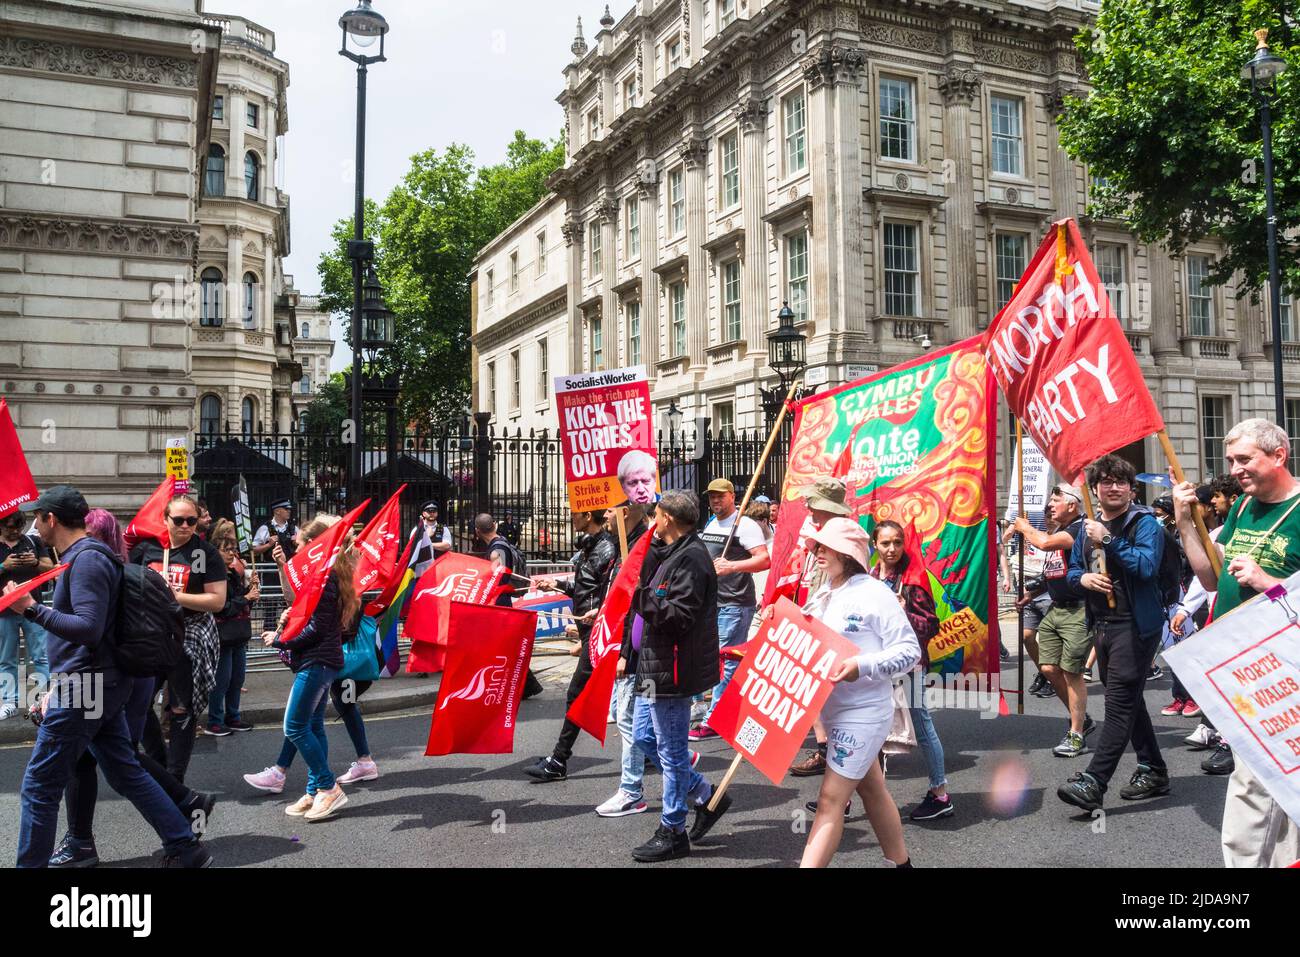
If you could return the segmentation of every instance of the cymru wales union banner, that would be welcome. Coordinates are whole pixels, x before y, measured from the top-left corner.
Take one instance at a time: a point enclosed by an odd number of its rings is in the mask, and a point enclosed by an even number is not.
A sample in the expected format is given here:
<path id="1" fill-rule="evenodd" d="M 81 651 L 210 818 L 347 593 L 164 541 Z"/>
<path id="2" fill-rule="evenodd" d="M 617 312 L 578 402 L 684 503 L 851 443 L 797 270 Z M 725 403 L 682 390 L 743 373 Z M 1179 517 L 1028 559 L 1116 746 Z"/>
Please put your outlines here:
<path id="1" fill-rule="evenodd" d="M 940 619 L 940 632 L 930 643 L 931 671 L 943 674 L 998 674 L 999 664 L 992 518 L 996 503 L 995 466 L 996 385 L 976 337 L 797 403 L 795 431 L 782 496 L 778 538 L 789 538 L 784 553 L 794 552 L 794 537 L 807 513 L 800 495 L 806 486 L 830 474 L 844 479 L 852 516 L 870 532 L 880 521 L 895 520 L 907 531 L 916 528 Z M 774 542 L 774 568 L 782 567 L 782 541 Z"/>

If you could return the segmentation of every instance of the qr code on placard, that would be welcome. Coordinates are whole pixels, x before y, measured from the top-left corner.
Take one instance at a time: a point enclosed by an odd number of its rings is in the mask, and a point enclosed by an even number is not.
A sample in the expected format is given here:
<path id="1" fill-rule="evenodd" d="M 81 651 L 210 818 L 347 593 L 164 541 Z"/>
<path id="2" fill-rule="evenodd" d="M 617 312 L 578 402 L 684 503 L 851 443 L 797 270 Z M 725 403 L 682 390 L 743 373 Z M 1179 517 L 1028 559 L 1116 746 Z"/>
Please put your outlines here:
<path id="1" fill-rule="evenodd" d="M 768 730 L 751 717 L 747 717 L 736 735 L 736 746 L 752 755 L 756 753 Z"/>

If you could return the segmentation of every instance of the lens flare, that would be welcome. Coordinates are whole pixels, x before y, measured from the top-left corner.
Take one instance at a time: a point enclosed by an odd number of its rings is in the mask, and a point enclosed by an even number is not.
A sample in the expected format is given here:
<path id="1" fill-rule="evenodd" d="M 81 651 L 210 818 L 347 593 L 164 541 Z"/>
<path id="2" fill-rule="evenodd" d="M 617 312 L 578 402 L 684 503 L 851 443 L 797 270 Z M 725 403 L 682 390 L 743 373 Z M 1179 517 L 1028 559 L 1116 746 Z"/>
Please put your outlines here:
<path id="1" fill-rule="evenodd" d="M 1006 758 L 995 767 L 986 801 L 988 808 L 998 816 L 1010 817 L 1018 813 L 1024 805 L 1030 781 L 1029 768 L 1017 758 Z"/>

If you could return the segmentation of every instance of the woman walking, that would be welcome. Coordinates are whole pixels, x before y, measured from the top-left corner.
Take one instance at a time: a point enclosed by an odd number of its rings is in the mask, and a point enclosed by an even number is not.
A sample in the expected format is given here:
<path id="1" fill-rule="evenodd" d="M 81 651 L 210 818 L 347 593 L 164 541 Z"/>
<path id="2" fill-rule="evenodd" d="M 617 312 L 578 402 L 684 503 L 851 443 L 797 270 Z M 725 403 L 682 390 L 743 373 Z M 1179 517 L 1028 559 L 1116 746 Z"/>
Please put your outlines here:
<path id="1" fill-rule="evenodd" d="M 893 720 L 892 682 L 895 676 L 908 672 L 922 657 L 917 637 L 893 594 L 884 583 L 865 572 L 869 557 L 868 536 L 854 520 L 836 517 L 809 536 L 817 565 L 826 579 L 803 610 L 857 645 L 862 653 L 843 662 L 831 678 L 835 685 L 820 715 L 828 733 L 828 756 L 816 813 L 806 842 L 801 867 L 827 867 L 840 843 L 844 825 L 843 808 L 855 789 L 860 796 L 887 862 L 898 867 L 911 867 L 898 810 L 887 788 L 878 757 Z"/>
<path id="2" fill-rule="evenodd" d="M 226 603 L 215 618 L 220 639 L 220 654 L 214 684 L 208 700 L 208 720 L 204 733 L 211 736 L 226 736 L 233 732 L 252 731 L 254 726 L 242 720 L 240 709 L 242 686 L 246 673 L 247 647 L 251 639 L 251 605 L 260 598 L 260 587 L 256 574 L 246 567 L 239 554 L 235 527 L 229 520 L 221 519 L 212 528 L 210 541 L 218 550 L 226 566 L 227 594 Z"/>

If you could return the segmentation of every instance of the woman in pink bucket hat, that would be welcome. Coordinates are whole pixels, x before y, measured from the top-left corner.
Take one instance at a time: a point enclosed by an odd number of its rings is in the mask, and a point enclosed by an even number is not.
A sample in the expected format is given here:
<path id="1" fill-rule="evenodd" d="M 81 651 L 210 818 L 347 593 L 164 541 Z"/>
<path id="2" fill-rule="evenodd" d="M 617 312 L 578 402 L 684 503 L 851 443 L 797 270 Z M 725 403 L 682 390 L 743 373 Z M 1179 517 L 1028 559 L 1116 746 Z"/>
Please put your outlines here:
<path id="1" fill-rule="evenodd" d="M 831 679 L 835 685 L 820 716 L 828 731 L 827 766 L 801 864 L 805 867 L 827 867 L 840 843 L 843 829 L 843 809 L 855 789 L 864 802 L 867 814 L 888 863 L 910 868 L 899 811 L 885 784 L 884 775 L 877 758 L 893 722 L 892 678 L 910 671 L 920 659 L 921 651 L 911 624 L 888 586 L 867 573 L 870 552 L 868 535 L 854 520 L 837 516 L 807 537 L 825 581 L 803 609 L 859 647 L 860 654 L 843 662 Z"/>

